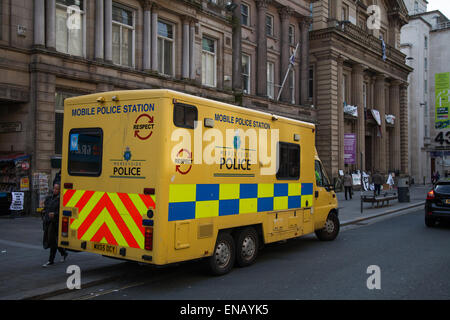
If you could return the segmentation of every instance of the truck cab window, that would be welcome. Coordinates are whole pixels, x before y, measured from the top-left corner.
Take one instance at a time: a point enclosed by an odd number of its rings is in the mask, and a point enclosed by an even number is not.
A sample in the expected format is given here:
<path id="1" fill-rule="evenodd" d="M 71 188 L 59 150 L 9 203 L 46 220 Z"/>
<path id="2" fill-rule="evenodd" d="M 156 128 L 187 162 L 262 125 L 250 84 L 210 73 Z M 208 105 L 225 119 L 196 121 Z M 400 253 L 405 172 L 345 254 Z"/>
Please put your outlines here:
<path id="1" fill-rule="evenodd" d="M 280 180 L 298 180 L 300 176 L 300 146 L 296 144 L 287 143 L 279 142 L 279 168 L 276 177 Z"/>
<path id="2" fill-rule="evenodd" d="M 195 121 L 197 121 L 198 117 L 198 112 L 196 107 L 195 106 L 178 103 L 174 104 L 174 115 L 173 117 L 175 126 L 180 127 L 192 129 L 194 129 L 195 125 Z"/>
<path id="3" fill-rule="evenodd" d="M 100 176 L 102 168 L 103 130 L 100 128 L 84 128 L 82 129 L 72 129 L 69 134 L 68 172 L 71 176 Z"/>
<path id="4" fill-rule="evenodd" d="M 322 168 L 321 162 L 316 160 L 315 163 L 315 167 L 316 185 L 319 187 L 325 187 L 329 185 L 330 184 L 328 179 Z"/>

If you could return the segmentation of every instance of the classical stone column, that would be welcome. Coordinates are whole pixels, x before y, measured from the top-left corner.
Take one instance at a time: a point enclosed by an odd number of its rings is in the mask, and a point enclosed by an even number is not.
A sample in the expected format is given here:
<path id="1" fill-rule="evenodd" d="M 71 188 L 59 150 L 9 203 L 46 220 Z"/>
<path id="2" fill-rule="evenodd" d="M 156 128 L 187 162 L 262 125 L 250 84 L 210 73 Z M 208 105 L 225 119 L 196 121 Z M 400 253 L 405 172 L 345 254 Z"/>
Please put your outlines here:
<path id="1" fill-rule="evenodd" d="M 338 129 L 339 153 L 338 168 L 343 171 L 345 167 L 344 150 L 344 132 L 345 126 L 343 100 L 344 98 L 342 93 L 343 87 L 342 89 L 343 77 L 343 69 L 344 57 L 338 57 L 337 60 L 337 100 L 338 122 Z"/>
<path id="2" fill-rule="evenodd" d="M 409 174 L 408 163 L 408 103 L 408 83 L 402 83 L 400 86 L 400 142 L 401 164 L 401 173 L 405 174 Z"/>
<path id="3" fill-rule="evenodd" d="M 340 21 L 341 19 L 342 0 L 331 0 L 333 1 L 329 1 L 329 5 L 331 5 L 330 12 L 330 20 Z"/>
<path id="4" fill-rule="evenodd" d="M 241 92 L 243 87 L 242 78 L 242 41 L 241 18 L 241 0 L 236 0 L 233 2 L 237 5 L 232 14 L 233 23 L 232 24 L 232 49 L 233 47 L 232 56 L 232 89 L 237 92 Z"/>
<path id="5" fill-rule="evenodd" d="M 104 55 L 104 59 L 109 62 L 112 62 L 113 57 L 112 56 L 112 0 L 104 0 Z"/>
<path id="6" fill-rule="evenodd" d="M 267 97 L 267 48 L 266 25 L 266 21 L 267 7 L 270 0 L 256 0 L 257 12 L 258 17 L 257 40 L 257 95 L 263 97 Z"/>
<path id="7" fill-rule="evenodd" d="M 55 50 L 56 48 L 56 4 L 55 0 L 46 0 L 46 24 L 45 22 L 46 30 L 46 45 L 48 49 Z"/>
<path id="8" fill-rule="evenodd" d="M 96 0 L 95 5 L 95 59 L 99 60 L 103 60 L 104 58 L 104 5 L 104 1 L 102 0 Z"/>
<path id="9" fill-rule="evenodd" d="M 355 64 L 352 68 L 352 97 L 353 105 L 357 106 L 358 117 L 357 122 L 357 156 L 357 168 L 366 171 L 365 162 L 365 114 L 363 98 L 363 84 L 364 74 L 363 76 L 364 69 L 363 65 L 359 64 Z M 362 154 L 362 160 L 361 157 L 361 152 Z"/>
<path id="10" fill-rule="evenodd" d="M 380 114 L 381 124 L 381 137 L 377 134 L 375 138 L 375 151 L 375 160 L 376 168 L 383 173 L 387 173 L 386 136 L 385 107 L 385 80 L 386 78 L 384 74 L 376 75 L 375 90 L 375 104 L 374 108 L 378 110 Z"/>
<path id="11" fill-rule="evenodd" d="M 309 75 L 309 30 L 311 22 L 310 18 L 304 17 L 300 23 L 301 37 L 301 56 L 300 77 L 300 81 L 301 105 L 307 105 L 309 99 L 308 95 Z"/>
<path id="12" fill-rule="evenodd" d="M 190 50 L 190 21 L 192 19 L 188 16 L 183 16 L 182 19 L 183 38 L 182 45 L 182 78 L 187 79 L 189 78 L 190 72 L 190 67 L 189 69 L 190 61 L 190 56 L 189 58 Z"/>
<path id="13" fill-rule="evenodd" d="M 45 0 L 35 0 L 34 3 L 34 43 L 33 41 L 34 46 L 39 46 L 44 47 L 45 45 Z"/>
<path id="14" fill-rule="evenodd" d="M 400 140 L 401 136 L 400 129 L 400 87 L 401 81 L 397 80 L 392 80 L 390 88 L 390 93 L 389 97 L 390 101 L 390 108 L 391 112 L 395 117 L 393 136 L 391 140 L 391 154 L 393 166 L 394 170 L 401 170 L 401 158 L 400 154 L 401 146 Z"/>
<path id="15" fill-rule="evenodd" d="M 280 80 L 280 86 L 284 78 L 289 67 L 290 50 L 289 35 L 289 22 L 292 10 L 291 8 L 287 7 L 282 7 L 279 11 L 281 22 L 281 52 L 280 59 L 281 57 Z M 291 102 L 290 92 L 289 87 L 289 81 L 287 80 L 284 85 L 283 90 L 281 94 L 280 100 L 286 102 Z"/>
<path id="16" fill-rule="evenodd" d="M 144 9 L 143 16 L 143 70 L 151 70 L 151 1 L 146 0 L 142 2 L 143 6 L 143 11 Z"/>
<path id="17" fill-rule="evenodd" d="M 158 72 L 158 57 L 157 52 L 158 30 L 158 6 L 155 4 L 152 5 L 151 22 L 151 67 L 152 71 L 157 72 Z"/>
<path id="18" fill-rule="evenodd" d="M 196 23 L 194 19 L 193 18 L 190 22 L 190 40 L 191 38 L 189 50 L 190 64 L 189 78 L 194 81 L 196 77 L 195 48 L 195 23 Z"/>

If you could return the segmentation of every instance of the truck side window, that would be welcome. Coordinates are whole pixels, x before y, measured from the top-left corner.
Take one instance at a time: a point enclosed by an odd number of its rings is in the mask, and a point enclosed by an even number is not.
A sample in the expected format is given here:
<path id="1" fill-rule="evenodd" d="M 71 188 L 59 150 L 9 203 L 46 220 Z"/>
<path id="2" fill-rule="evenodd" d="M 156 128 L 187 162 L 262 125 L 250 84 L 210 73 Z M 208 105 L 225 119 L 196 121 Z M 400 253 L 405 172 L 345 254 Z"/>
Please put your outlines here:
<path id="1" fill-rule="evenodd" d="M 102 168 L 103 130 L 100 128 L 82 128 L 78 129 L 72 129 L 69 134 L 68 170 L 69 175 L 78 176 L 100 176 Z"/>
<path id="2" fill-rule="evenodd" d="M 279 167 L 278 171 L 276 175 L 277 179 L 282 180 L 298 180 L 300 176 L 300 146 L 296 144 L 287 143 L 279 142 Z"/>
<path id="3" fill-rule="evenodd" d="M 330 184 L 328 179 L 326 175 L 323 170 L 322 166 L 320 162 L 316 160 L 315 163 L 315 167 L 316 185 L 319 187 L 324 187 Z"/>
<path id="4" fill-rule="evenodd" d="M 195 125 L 195 121 L 197 121 L 198 117 L 198 112 L 196 107 L 194 106 L 180 103 L 176 103 L 175 102 L 173 111 L 174 113 L 173 118 L 175 126 L 180 127 L 192 129 L 194 129 Z"/>

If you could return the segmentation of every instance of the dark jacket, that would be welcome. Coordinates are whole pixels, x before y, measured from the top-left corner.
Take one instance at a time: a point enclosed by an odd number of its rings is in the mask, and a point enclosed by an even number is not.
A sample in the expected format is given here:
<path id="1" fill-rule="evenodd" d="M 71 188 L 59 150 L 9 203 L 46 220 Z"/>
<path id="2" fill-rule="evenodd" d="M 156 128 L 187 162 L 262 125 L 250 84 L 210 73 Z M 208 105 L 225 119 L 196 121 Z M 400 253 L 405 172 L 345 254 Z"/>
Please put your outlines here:
<path id="1" fill-rule="evenodd" d="M 384 184 L 384 179 L 382 175 L 378 173 L 377 173 L 373 175 L 372 180 L 373 178 L 373 183 L 376 185 L 380 185 Z"/>
<path id="2" fill-rule="evenodd" d="M 343 182 L 344 180 L 344 185 L 345 187 L 349 187 L 353 186 L 353 180 L 351 175 L 349 174 L 345 174 L 344 177 Z"/>
<path id="3" fill-rule="evenodd" d="M 52 247 L 57 247 L 58 233 L 59 217 L 59 213 L 60 195 L 52 195 L 47 197 L 44 203 L 44 207 L 42 219 L 43 219 L 43 227 L 44 231 L 43 242 L 43 247 L 46 249 Z M 50 212 L 54 212 L 54 216 L 52 220 L 49 216 Z"/>

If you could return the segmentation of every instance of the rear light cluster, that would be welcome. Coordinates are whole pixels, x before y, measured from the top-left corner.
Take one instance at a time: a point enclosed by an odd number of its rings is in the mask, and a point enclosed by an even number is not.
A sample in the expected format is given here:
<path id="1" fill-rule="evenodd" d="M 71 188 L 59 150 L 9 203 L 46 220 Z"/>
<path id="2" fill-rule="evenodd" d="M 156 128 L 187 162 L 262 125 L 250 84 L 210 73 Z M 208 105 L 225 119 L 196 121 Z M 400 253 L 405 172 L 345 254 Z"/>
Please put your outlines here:
<path id="1" fill-rule="evenodd" d="M 69 218 L 67 217 L 63 217 L 62 219 L 61 234 L 63 237 L 67 237 L 68 236 L 69 222 Z"/>
<path id="2" fill-rule="evenodd" d="M 149 227 L 151 228 L 145 228 L 145 250 L 150 250 L 150 252 L 153 248 L 153 228 Z"/>
<path id="3" fill-rule="evenodd" d="M 427 193 L 427 197 L 426 200 L 431 200 L 435 199 L 435 195 L 434 190 L 432 190 Z"/>

